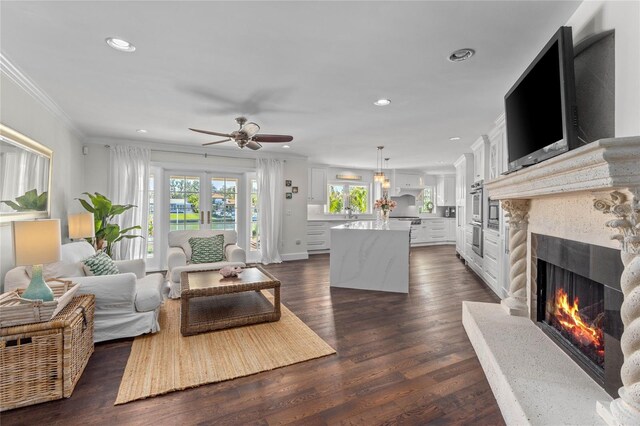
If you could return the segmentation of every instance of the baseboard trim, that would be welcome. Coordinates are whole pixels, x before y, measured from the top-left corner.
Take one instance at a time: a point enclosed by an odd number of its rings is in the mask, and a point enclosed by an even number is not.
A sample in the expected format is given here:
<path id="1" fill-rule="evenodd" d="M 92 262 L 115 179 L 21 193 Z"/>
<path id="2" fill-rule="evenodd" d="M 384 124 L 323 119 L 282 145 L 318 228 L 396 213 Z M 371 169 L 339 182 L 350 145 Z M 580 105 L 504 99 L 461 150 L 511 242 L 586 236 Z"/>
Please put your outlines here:
<path id="1" fill-rule="evenodd" d="M 281 254 L 281 257 L 283 261 L 304 260 L 308 259 L 308 253 L 306 252 L 298 252 L 296 253 L 291 253 Z"/>
<path id="2" fill-rule="evenodd" d="M 416 243 L 412 243 L 411 242 L 410 247 L 424 247 L 428 246 L 449 245 L 455 245 L 455 241 L 440 241 L 438 242 L 430 242 Z"/>

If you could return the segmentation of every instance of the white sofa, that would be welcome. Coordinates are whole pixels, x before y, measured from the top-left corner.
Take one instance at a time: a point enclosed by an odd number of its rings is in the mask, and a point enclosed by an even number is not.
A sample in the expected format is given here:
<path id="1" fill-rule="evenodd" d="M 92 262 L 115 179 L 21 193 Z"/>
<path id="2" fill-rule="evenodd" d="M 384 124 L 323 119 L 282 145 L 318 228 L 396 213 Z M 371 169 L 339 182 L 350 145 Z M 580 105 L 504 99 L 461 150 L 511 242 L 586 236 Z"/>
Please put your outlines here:
<path id="1" fill-rule="evenodd" d="M 159 331 L 158 314 L 163 298 L 164 277 L 160 274 L 145 275 L 145 260 L 115 261 L 120 273 L 115 275 L 86 276 L 83 269 L 83 260 L 95 254 L 95 249 L 88 243 L 84 241 L 61 245 L 61 261 L 43 266 L 43 273 L 46 279 L 53 278 L 69 279 L 80 285 L 77 294 L 95 294 L 94 342 L 137 336 L 146 333 Z M 21 266 L 8 271 L 5 277 L 4 290 L 8 291 L 19 288 L 26 288 L 30 281 L 30 268 Z"/>
<path id="2" fill-rule="evenodd" d="M 226 266 L 235 266 L 244 267 L 246 262 L 246 252 L 241 247 L 237 246 L 237 233 L 233 231 L 209 230 L 192 230 L 188 231 L 169 231 L 168 240 L 169 249 L 167 255 L 167 265 L 168 269 L 167 276 L 170 285 L 169 298 L 179 298 L 181 290 L 180 274 L 184 271 L 203 270 L 216 270 Z M 224 235 L 224 243 L 225 245 L 223 261 L 211 263 L 190 263 L 191 253 L 189 238 L 194 237 L 210 237 L 221 234 Z"/>

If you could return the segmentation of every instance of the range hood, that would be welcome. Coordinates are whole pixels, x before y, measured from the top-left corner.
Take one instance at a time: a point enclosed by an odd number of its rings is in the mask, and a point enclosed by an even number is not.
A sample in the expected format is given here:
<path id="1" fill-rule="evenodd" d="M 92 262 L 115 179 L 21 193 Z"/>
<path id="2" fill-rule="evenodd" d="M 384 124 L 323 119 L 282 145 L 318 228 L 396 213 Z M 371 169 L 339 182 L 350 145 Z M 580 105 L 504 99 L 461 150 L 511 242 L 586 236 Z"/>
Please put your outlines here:
<path id="1" fill-rule="evenodd" d="M 416 199 L 413 195 L 407 194 L 402 195 L 391 195 L 391 199 L 397 202 L 397 207 L 391 212 L 390 217 L 417 217 L 418 215 L 416 203 Z"/>
<path id="2" fill-rule="evenodd" d="M 410 195 L 416 197 L 420 194 L 420 192 L 424 190 L 424 187 L 398 187 L 396 188 L 392 188 L 393 192 L 389 195 L 395 196 Z"/>

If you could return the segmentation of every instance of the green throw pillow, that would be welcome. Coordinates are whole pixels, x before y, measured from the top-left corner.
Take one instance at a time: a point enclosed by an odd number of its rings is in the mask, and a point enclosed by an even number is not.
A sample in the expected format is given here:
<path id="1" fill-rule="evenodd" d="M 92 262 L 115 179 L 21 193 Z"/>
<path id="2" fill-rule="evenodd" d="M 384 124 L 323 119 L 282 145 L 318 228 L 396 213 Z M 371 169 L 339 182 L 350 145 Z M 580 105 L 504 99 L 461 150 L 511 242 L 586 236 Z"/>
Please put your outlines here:
<path id="1" fill-rule="evenodd" d="M 83 261 L 84 265 L 83 268 L 87 276 L 110 275 L 119 274 L 119 271 L 113 260 L 104 252 L 101 251 Z"/>
<path id="2" fill-rule="evenodd" d="M 208 238 L 200 237 L 193 237 L 188 240 L 192 250 L 191 263 L 206 263 L 219 262 L 223 260 L 224 244 L 224 236 L 221 234 Z"/>

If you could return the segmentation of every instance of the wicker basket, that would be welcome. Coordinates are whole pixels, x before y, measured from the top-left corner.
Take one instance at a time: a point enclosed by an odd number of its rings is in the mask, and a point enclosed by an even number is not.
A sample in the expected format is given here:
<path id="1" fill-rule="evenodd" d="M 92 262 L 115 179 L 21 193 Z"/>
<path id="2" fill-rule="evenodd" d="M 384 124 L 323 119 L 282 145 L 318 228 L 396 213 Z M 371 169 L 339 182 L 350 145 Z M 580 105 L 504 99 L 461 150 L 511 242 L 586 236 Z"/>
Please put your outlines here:
<path id="1" fill-rule="evenodd" d="M 83 295 L 74 298 L 58 315 L 48 322 L 4 328 L 0 328 L 0 411 L 7 410 L 71 396 L 73 390 L 86 366 L 94 348 L 93 341 L 93 322 L 95 307 L 95 297 L 91 295 Z"/>
<path id="2" fill-rule="evenodd" d="M 54 279 L 48 282 L 49 287 L 51 288 L 54 294 L 54 300 L 46 302 L 39 300 L 34 300 L 24 299 L 20 297 L 25 289 L 20 289 L 0 295 L 0 327 L 9 327 L 18 325 L 50 321 L 56 315 L 72 300 L 74 295 L 78 289 L 79 285 L 71 282 Z"/>

